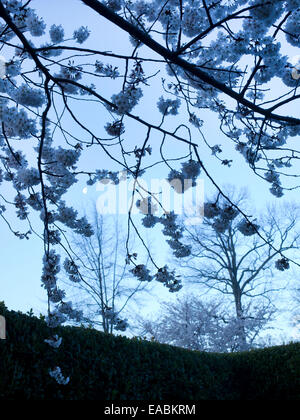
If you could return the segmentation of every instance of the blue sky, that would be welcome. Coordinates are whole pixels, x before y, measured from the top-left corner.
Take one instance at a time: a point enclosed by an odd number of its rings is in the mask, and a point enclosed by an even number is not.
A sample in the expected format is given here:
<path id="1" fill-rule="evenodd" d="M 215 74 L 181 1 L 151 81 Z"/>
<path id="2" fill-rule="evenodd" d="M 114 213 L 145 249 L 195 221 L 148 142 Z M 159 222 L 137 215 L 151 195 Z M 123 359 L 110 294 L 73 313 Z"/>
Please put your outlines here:
<path id="1" fill-rule="evenodd" d="M 33 308 L 36 313 L 45 311 L 46 296 L 40 285 L 41 270 L 42 248 L 40 240 L 33 237 L 28 241 L 21 241 L 14 237 L 6 226 L 2 224 L 0 262 L 1 266 L 0 289 L 0 300 L 4 300 L 7 306 L 12 309 L 26 311 Z M 53 0 L 49 1 L 33 0 L 31 6 L 37 9 L 38 14 L 44 18 L 49 28 L 54 23 L 64 25 L 66 34 L 71 36 L 74 30 L 82 25 L 88 26 L 91 31 L 91 36 L 87 44 L 89 48 L 93 48 L 120 53 L 128 51 L 129 44 L 127 35 L 91 11 L 78 0 Z M 269 191 L 269 185 L 264 181 L 253 174 L 240 155 L 225 137 L 220 134 L 217 117 L 209 112 L 202 111 L 204 115 L 198 115 L 205 121 L 203 132 L 211 144 L 221 144 L 224 150 L 223 157 L 234 161 L 231 168 L 224 167 L 216 160 L 211 158 L 209 149 L 202 143 L 200 138 L 193 139 L 199 142 L 199 153 L 202 160 L 206 163 L 208 171 L 213 175 L 215 180 L 221 185 L 229 183 L 234 184 L 237 188 L 248 187 L 252 202 L 258 212 L 264 209 L 267 203 L 271 201 L 276 201 Z M 71 190 L 67 196 L 69 203 L 73 203 L 78 210 L 82 211 L 100 195 L 95 186 L 88 187 L 87 194 L 83 194 L 83 189 L 86 185 L 83 177 Z M 162 75 L 158 75 L 151 83 L 151 88 L 145 88 L 145 99 L 142 106 L 134 113 L 155 116 L 159 119 L 157 110 L 153 109 L 153 91 L 157 92 L 160 88 Z M 77 105 L 75 109 L 90 127 L 102 127 L 108 121 L 100 108 L 97 112 L 88 106 Z M 100 169 L 107 168 L 114 170 L 118 169 L 102 154 L 91 151 L 86 154 L 82 161 L 83 166 Z M 163 244 L 165 240 L 156 233 L 151 240 L 155 255 L 163 262 L 167 256 L 167 249 Z M 137 128 L 129 123 L 127 129 L 127 137 L 132 135 L 132 145 L 134 146 L 138 137 L 144 138 L 145 128 Z M 165 178 L 167 174 L 166 168 L 160 166 L 151 172 L 148 177 Z M 174 143 L 170 143 L 166 153 L 176 151 L 180 155 L 182 147 Z M 214 190 L 209 181 L 204 178 L 205 193 L 208 197 Z M 109 98 L 111 94 L 110 90 L 113 85 L 105 83 L 102 87 L 105 96 Z M 284 200 L 298 200 L 298 192 L 286 193 Z M 170 118 L 167 123 L 171 130 L 174 125 L 178 125 L 178 118 Z M 159 296 L 168 297 L 168 293 L 161 290 L 163 286 L 157 285 Z M 156 134 L 153 138 L 152 144 L 159 143 L 162 137 Z M 37 227 L 41 223 L 37 217 L 33 216 L 34 223 Z M 295 115 L 295 109 L 290 109 L 291 114 Z"/>

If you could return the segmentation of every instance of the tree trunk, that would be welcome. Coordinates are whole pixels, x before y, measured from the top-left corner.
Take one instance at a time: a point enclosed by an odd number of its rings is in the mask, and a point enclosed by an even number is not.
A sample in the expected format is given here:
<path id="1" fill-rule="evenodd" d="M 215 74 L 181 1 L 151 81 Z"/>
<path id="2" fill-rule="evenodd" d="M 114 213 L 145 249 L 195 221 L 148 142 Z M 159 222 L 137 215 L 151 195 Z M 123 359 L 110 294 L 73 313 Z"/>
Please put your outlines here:
<path id="1" fill-rule="evenodd" d="M 237 287 L 234 291 L 234 295 L 236 312 L 236 316 L 238 324 L 238 333 L 237 331 L 238 339 L 238 350 L 240 351 L 244 351 L 248 349 L 247 341 L 246 337 L 245 324 L 244 326 L 245 321 L 242 306 L 242 295 L 239 287 Z"/>

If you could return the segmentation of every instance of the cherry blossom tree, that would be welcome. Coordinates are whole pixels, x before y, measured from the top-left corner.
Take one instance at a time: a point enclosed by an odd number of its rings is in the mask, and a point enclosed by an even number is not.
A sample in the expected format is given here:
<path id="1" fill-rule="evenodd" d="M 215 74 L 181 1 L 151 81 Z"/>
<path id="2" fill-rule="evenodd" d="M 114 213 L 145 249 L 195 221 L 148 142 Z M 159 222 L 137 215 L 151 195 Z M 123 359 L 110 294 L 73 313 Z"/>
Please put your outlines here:
<path id="1" fill-rule="evenodd" d="M 73 249 L 78 257 L 76 266 L 67 258 L 64 262 L 64 268 L 68 277 L 67 288 L 72 297 L 73 305 L 83 312 L 83 319 L 79 322 L 99 328 L 106 333 L 112 333 L 126 330 L 129 324 L 127 319 L 123 315 L 132 301 L 139 302 L 143 295 L 145 300 L 150 291 L 147 282 L 138 282 L 129 270 L 129 266 L 126 262 L 126 235 L 122 226 L 122 221 L 114 216 L 98 214 L 96 207 L 91 218 L 94 234 L 90 237 L 75 235 L 71 240 Z M 82 274 L 78 278 L 78 272 Z"/>
<path id="2" fill-rule="evenodd" d="M 160 312 L 156 319 L 152 320 L 146 319 L 141 317 L 138 321 L 138 329 L 140 336 L 163 343 L 174 345 L 193 350 L 213 352 L 232 352 L 241 350 L 240 329 L 240 323 L 230 309 L 229 304 L 215 298 L 210 300 L 202 298 L 194 294 L 187 294 L 177 298 L 175 302 L 164 302 L 161 306 Z M 274 313 L 274 309 L 268 305 L 260 305 L 259 310 L 256 309 L 255 317 L 251 316 L 251 309 L 249 306 L 244 326 L 244 330 L 246 337 L 247 344 L 246 349 L 264 346 L 264 339 L 259 335 L 268 328 L 268 323 L 271 319 Z"/>
<path id="3" fill-rule="evenodd" d="M 202 110 L 210 110 L 220 118 L 220 131 L 234 144 L 253 172 L 270 184 L 270 192 L 280 198 L 286 189 L 296 188 L 298 174 L 292 171 L 299 158 L 295 137 L 300 135 L 298 63 L 294 63 L 291 54 L 286 54 L 286 46 L 293 48 L 299 46 L 299 0 L 212 0 L 81 0 L 83 25 L 71 34 L 65 32 L 64 22 L 47 26 L 47 16 L 40 16 L 30 0 L 1 0 L 0 5 L 1 50 L 6 62 L 1 61 L 0 82 L 1 161 L 0 180 L 14 194 L 0 194 L 0 216 L 17 238 L 26 239 L 33 233 L 40 237 L 44 245 L 42 283 L 48 295 L 48 324 L 54 327 L 68 318 L 78 320 L 81 314 L 64 300 L 64 292 L 58 287 L 57 280 L 61 268 L 60 248 L 76 267 L 76 255 L 68 246 L 66 231 L 71 230 L 80 235 L 91 237 L 93 232 L 88 220 L 67 202 L 66 194 L 78 180 L 85 179 L 89 186 L 106 179 L 118 184 L 121 173 L 133 181 L 131 200 L 128 213 L 128 234 L 140 231 L 132 216 L 138 189 L 141 194 L 140 177 L 150 169 L 164 164 L 167 170 L 166 177 L 180 194 L 196 185 L 199 174 L 207 177 L 218 189 L 223 198 L 230 200 L 217 184 L 199 153 L 199 146 L 206 145 L 220 165 L 230 166 L 230 159 L 223 155 L 221 147 L 206 140 L 202 130 Z M 159 268 L 148 249 L 152 267 L 151 271 L 134 258 L 136 251 L 127 250 L 127 261 L 139 281 L 159 280 L 173 293 L 181 288 L 180 279 L 165 266 Z M 160 222 L 172 248 L 181 257 L 187 256 L 190 250 L 181 243 L 181 232 L 173 213 L 167 212 L 162 216 L 145 215 L 143 225 L 150 227 Z M 117 27 L 130 39 L 130 45 L 124 53 L 106 51 L 107 34 L 100 31 L 104 20 L 111 24 L 112 33 Z M 99 21 L 99 49 L 89 45 L 91 32 L 84 21 L 84 11 L 92 12 Z M 107 157 L 106 167 L 83 164 L 84 157 L 92 150 L 93 156 L 98 153 Z M 152 107 L 161 115 L 159 119 L 152 113 L 136 114 L 151 92 Z M 253 233 L 267 241 L 244 212 L 245 234 Z M 21 232 L 15 226 L 9 208 L 14 209 L 17 217 L 28 225 Z M 96 123 L 83 117 L 82 109 L 88 109 L 90 114 L 98 117 L 100 108 L 102 121 Z M 38 212 L 42 226 L 36 231 L 31 222 L 32 212 Z M 180 112 L 180 124 L 171 130 L 169 121 Z M 132 129 L 139 133 L 133 144 L 126 132 Z M 160 205 L 159 198 L 144 190 L 144 199 L 152 198 Z M 163 75 L 161 87 L 154 85 L 159 73 Z M 54 370 L 53 375 L 63 382 L 60 371 Z M 176 153 L 177 146 L 183 151 L 180 159 Z M 71 8 L 74 0 L 61 5 Z M 143 237 L 139 234 L 141 244 L 146 247 Z M 109 95 L 103 85 L 110 87 Z M 237 210 L 236 203 L 229 203 Z"/>

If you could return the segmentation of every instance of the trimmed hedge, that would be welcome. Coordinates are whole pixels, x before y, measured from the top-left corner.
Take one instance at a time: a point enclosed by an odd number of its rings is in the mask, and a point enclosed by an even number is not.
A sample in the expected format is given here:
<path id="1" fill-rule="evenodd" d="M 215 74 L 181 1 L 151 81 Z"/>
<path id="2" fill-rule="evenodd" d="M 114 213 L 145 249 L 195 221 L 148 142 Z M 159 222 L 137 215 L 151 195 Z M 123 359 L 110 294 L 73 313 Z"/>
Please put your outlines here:
<path id="1" fill-rule="evenodd" d="M 190 351 L 175 347 L 146 341 L 105 334 L 91 329 L 72 327 L 62 327 L 55 330 L 63 339 L 62 346 L 56 351 L 43 342 L 54 332 L 49 329 L 44 321 L 34 317 L 11 311 L 0 305 L 0 314 L 5 316 L 7 324 L 7 340 L 0 340 L 0 399 L 13 400 L 25 399 L 44 400 L 64 399 L 69 400 L 168 400 L 176 401 L 223 400 L 300 400 L 300 343 L 235 354 L 218 354 Z M 63 374 L 72 377 L 68 386 L 60 386 L 49 376 L 48 369 L 57 366 L 61 367 Z"/>

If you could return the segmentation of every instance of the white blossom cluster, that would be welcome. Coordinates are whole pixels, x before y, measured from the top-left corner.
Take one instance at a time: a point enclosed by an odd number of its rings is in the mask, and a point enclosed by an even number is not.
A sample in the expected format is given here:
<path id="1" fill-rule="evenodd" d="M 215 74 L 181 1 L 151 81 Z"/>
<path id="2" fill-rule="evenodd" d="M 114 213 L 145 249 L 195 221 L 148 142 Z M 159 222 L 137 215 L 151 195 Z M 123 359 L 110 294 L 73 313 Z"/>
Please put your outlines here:
<path id="1" fill-rule="evenodd" d="M 269 165 L 269 169 L 268 172 L 265 173 L 265 178 L 268 182 L 272 183 L 272 188 L 271 186 L 270 190 L 274 196 L 278 197 L 282 197 L 283 195 L 283 191 L 280 180 L 279 175 L 275 170 L 275 169 L 274 165 Z"/>
<path id="2" fill-rule="evenodd" d="M 191 252 L 191 246 L 184 244 L 179 240 L 183 238 L 183 232 L 184 228 L 176 223 L 177 216 L 173 211 L 160 217 L 156 216 L 152 213 L 150 208 L 148 208 L 148 214 L 144 217 L 142 221 L 143 225 L 147 228 L 152 228 L 158 223 L 162 224 L 163 228 L 162 233 L 166 236 L 172 238 L 167 240 L 167 242 L 172 250 L 173 254 L 176 258 L 184 258 L 189 256 Z"/>
<path id="3" fill-rule="evenodd" d="M 139 102 L 143 96 L 143 92 L 139 85 L 145 83 L 144 72 L 141 65 L 140 61 L 136 61 L 133 66 L 129 75 L 127 82 L 123 87 L 122 91 L 116 94 L 112 95 L 111 100 L 115 107 L 108 106 L 108 109 L 122 116 L 127 113 L 130 113 L 133 109 Z M 109 68 L 105 67 L 101 72 L 110 77 L 114 78 L 118 76 L 118 73 L 114 74 L 117 70 L 116 68 Z M 113 77 L 110 73 L 113 71 Z M 111 72 L 107 71 L 111 69 Z"/>
<path id="4" fill-rule="evenodd" d="M 220 207 L 215 203 L 206 202 L 205 204 L 204 202 L 204 216 L 209 219 L 212 219 L 216 217 L 220 214 Z"/>
<path id="5" fill-rule="evenodd" d="M 58 201 L 69 187 L 77 182 L 76 178 L 73 172 L 76 168 L 76 164 L 80 156 L 80 151 L 72 149 L 65 149 L 61 147 L 56 148 L 52 146 L 52 140 L 48 137 L 43 148 L 43 154 L 44 168 L 47 173 L 46 179 L 48 180 L 47 191 L 50 197 Z"/>
<path id="6" fill-rule="evenodd" d="M 116 12 L 120 11 L 122 7 L 124 4 L 124 0 L 105 0 L 104 3 L 110 8 L 114 11 Z"/>
<path id="7" fill-rule="evenodd" d="M 259 341 L 257 337 L 259 331 L 266 327 L 270 312 L 267 308 L 262 305 L 253 308 L 249 305 L 245 309 L 244 316 L 238 319 L 232 314 L 229 307 L 224 303 L 217 299 L 207 300 L 202 300 L 197 296 L 189 294 L 184 296 L 178 297 L 175 301 L 163 303 L 162 308 L 156 320 L 150 321 L 146 320 L 143 324 L 142 335 L 148 337 L 153 337 L 156 341 L 173 345 L 193 350 L 209 352 L 230 352 L 248 350 L 259 346 Z M 241 329 L 245 334 L 246 342 L 241 336 Z"/>
<path id="8" fill-rule="evenodd" d="M 177 216 L 173 211 L 168 214 L 164 215 L 160 218 L 160 222 L 163 226 L 163 230 L 162 233 L 166 236 L 172 238 L 166 241 L 173 251 L 173 254 L 178 258 L 183 258 L 189 256 L 191 252 L 191 247 L 180 242 L 180 240 L 183 236 L 183 227 L 179 226 L 176 222 Z"/>
<path id="9" fill-rule="evenodd" d="M 183 22 L 184 34 L 189 37 L 193 37 L 197 35 L 204 27 L 206 23 L 206 18 L 205 11 L 203 8 L 195 7 L 192 5 L 187 5 L 185 8 L 184 16 L 183 18 Z"/>
<path id="10" fill-rule="evenodd" d="M 284 258 L 278 259 L 275 263 L 275 267 L 280 271 L 284 271 L 289 269 L 290 267 L 290 266 L 289 262 L 287 258 L 283 257 Z"/>
<path id="11" fill-rule="evenodd" d="M 24 190 L 34 186 L 39 185 L 40 181 L 40 177 L 39 172 L 36 168 L 25 168 L 23 167 L 17 171 L 17 175 L 15 178 L 14 183 L 19 191 Z"/>
<path id="12" fill-rule="evenodd" d="M 123 115 L 132 111 L 132 110 L 138 103 L 140 99 L 143 95 L 141 89 L 134 86 L 133 87 L 129 87 L 117 94 L 114 94 L 111 99 L 116 108 L 112 109 L 120 115 Z"/>
<path id="13" fill-rule="evenodd" d="M 191 253 L 191 247 L 188 245 L 184 244 L 177 239 L 169 239 L 171 240 L 167 240 L 167 242 L 172 250 L 173 250 L 173 255 L 177 258 L 183 258 L 188 257 Z"/>
<path id="14" fill-rule="evenodd" d="M 66 385 L 69 383 L 70 379 L 69 377 L 64 377 L 61 371 L 61 368 L 57 366 L 57 367 L 53 368 L 55 369 L 49 370 L 49 375 L 56 380 L 57 383 L 61 385 Z"/>
<path id="15" fill-rule="evenodd" d="M 6 75 L 10 77 L 11 78 L 18 76 L 21 72 L 21 63 L 20 61 L 15 59 L 16 60 L 11 60 L 6 63 Z"/>
<path id="16" fill-rule="evenodd" d="M 140 281 L 145 281 L 149 282 L 154 279 L 162 284 L 172 293 L 179 291 L 182 287 L 180 276 L 176 275 L 174 270 L 170 270 L 167 265 L 159 269 L 154 276 L 150 274 L 150 272 L 144 264 L 139 264 L 129 271 L 133 273 L 133 275 Z"/>
<path id="17" fill-rule="evenodd" d="M 175 293 L 173 292 L 178 292 L 182 287 L 181 281 L 180 277 L 175 275 L 175 271 L 173 270 L 169 270 L 168 266 L 166 264 L 165 266 L 159 269 L 155 276 L 156 281 L 157 281 L 164 284 L 164 286 L 168 288 L 170 292 Z"/>
<path id="18" fill-rule="evenodd" d="M 189 161 L 181 163 L 181 171 L 171 170 L 169 174 L 167 179 L 168 181 L 177 193 L 184 193 L 188 189 L 197 185 L 196 180 L 200 173 L 201 166 L 200 163 L 194 160 L 190 159 Z"/>
<path id="19" fill-rule="evenodd" d="M 252 222 L 248 222 L 247 220 L 243 220 L 238 224 L 238 228 L 241 233 L 246 236 L 251 236 L 257 233 L 259 226 L 256 224 Z"/>
<path id="20" fill-rule="evenodd" d="M 82 312 L 74 310 L 71 302 L 64 302 L 65 292 L 57 287 L 58 276 L 60 269 L 60 257 L 52 248 L 49 252 L 44 255 L 43 262 L 43 267 L 42 282 L 44 287 L 47 291 L 50 302 L 56 305 L 56 309 L 49 313 L 46 320 L 48 324 L 51 328 L 55 328 L 60 325 L 64 323 L 68 319 L 72 319 L 78 322 L 82 319 Z M 70 264 L 68 267 L 71 272 L 70 275 L 75 276 L 74 271 L 70 269 Z M 65 266 L 66 269 L 66 263 Z"/>
<path id="21" fill-rule="evenodd" d="M 52 43 L 55 44 L 61 43 L 64 39 L 64 35 L 65 35 L 62 25 L 54 25 L 56 24 L 52 25 L 49 31 L 49 33 Z"/>
<path id="22" fill-rule="evenodd" d="M 47 325 L 51 328 L 56 328 L 59 326 L 60 326 L 67 321 L 67 317 L 59 311 L 57 310 L 53 310 L 51 313 L 50 312 L 46 318 Z"/>
<path id="23" fill-rule="evenodd" d="M 56 290 L 57 279 L 57 275 L 60 271 L 60 256 L 56 254 L 54 250 L 52 250 L 54 249 L 50 250 L 48 254 L 44 255 L 43 260 L 43 267 L 42 282 L 46 290 L 51 294 L 52 290 Z"/>
<path id="24" fill-rule="evenodd" d="M 300 43 L 300 23 L 299 25 L 300 18 L 300 14 L 299 3 L 296 1 L 294 2 L 299 4 L 294 5 L 293 9 L 293 13 L 291 14 L 287 20 L 285 28 L 286 32 L 286 37 L 290 44 L 296 47 L 299 47 Z"/>
<path id="25" fill-rule="evenodd" d="M 41 90 L 37 90 L 33 89 L 27 85 L 23 84 L 20 86 L 14 91 L 12 96 L 18 104 L 24 105 L 37 108 L 42 106 L 44 104 L 45 100 L 44 94 Z"/>
<path id="26" fill-rule="evenodd" d="M 49 291 L 51 292 L 48 292 L 49 299 L 52 303 L 57 304 L 62 301 L 65 297 L 66 295 L 64 290 L 60 289 L 57 287 L 54 288 Z"/>
<path id="27" fill-rule="evenodd" d="M 145 73 L 143 69 L 141 61 L 137 60 L 134 65 L 130 73 L 129 77 L 129 81 L 128 83 L 135 86 L 141 83 L 146 84 Z"/>
<path id="28" fill-rule="evenodd" d="M 95 72 L 101 74 L 114 80 L 120 76 L 120 74 L 118 70 L 118 67 L 114 67 L 110 64 L 108 64 L 104 65 L 101 61 L 97 60 L 95 63 Z"/>
<path id="29" fill-rule="evenodd" d="M 79 322 L 81 321 L 83 317 L 83 313 L 82 311 L 73 309 L 72 302 L 70 301 L 66 302 L 62 300 L 58 307 L 59 312 L 67 317 L 65 318 L 73 320 L 78 323 Z"/>
<path id="30" fill-rule="evenodd" d="M 261 159 L 261 154 L 256 151 L 258 150 L 253 150 L 252 145 L 252 143 L 248 144 L 243 142 L 239 142 L 236 146 L 236 150 L 237 150 L 242 154 L 246 161 L 247 162 L 252 166 Z"/>
<path id="31" fill-rule="evenodd" d="M 122 319 L 118 316 L 119 314 L 111 308 L 107 308 L 106 310 L 105 308 L 104 316 L 108 321 L 109 319 L 110 324 L 113 325 L 115 330 L 125 332 L 129 325 L 127 319 Z"/>
<path id="32" fill-rule="evenodd" d="M 144 264 L 140 264 L 138 265 L 137 265 L 132 269 L 130 271 L 139 281 L 144 282 L 150 282 L 152 281 L 152 277 L 149 270 Z"/>
<path id="33" fill-rule="evenodd" d="M 114 328 L 117 331 L 121 331 L 123 332 L 127 330 L 125 329 L 127 329 L 129 325 L 127 319 L 117 319 L 117 321 Z"/>
<path id="34" fill-rule="evenodd" d="M 7 10 L 11 13 L 18 13 L 22 7 L 23 5 L 21 0 L 3 0 L 2 2 Z"/>
<path id="35" fill-rule="evenodd" d="M 134 151 L 133 151 L 135 156 L 138 160 L 139 161 L 141 157 L 142 157 L 146 156 L 147 152 L 150 156 L 152 153 L 152 148 L 149 144 L 147 147 L 140 148 L 136 146 L 135 147 Z"/>
<path id="36" fill-rule="evenodd" d="M 68 83 L 69 79 L 72 83 L 72 81 L 77 82 L 82 78 L 82 67 L 78 66 L 75 66 L 70 63 L 70 64 L 71 65 L 67 66 L 60 67 L 60 73 L 54 75 L 59 79 L 64 79 L 67 81 L 65 82 L 61 82 L 65 92 L 69 94 L 73 94 L 74 95 L 78 94 L 79 90 L 79 88 L 75 85 L 71 83 Z"/>
<path id="37" fill-rule="evenodd" d="M 116 122 L 106 124 L 105 129 L 108 134 L 113 137 L 118 137 L 124 133 L 125 132 L 125 128 L 123 122 L 121 121 L 114 121 Z"/>
<path id="38" fill-rule="evenodd" d="M 230 227 L 239 214 L 239 210 L 230 204 L 223 203 L 220 205 L 216 202 L 205 202 L 204 205 L 204 217 L 209 220 L 213 228 L 217 233 L 222 234 L 226 232 Z M 258 232 L 259 226 L 253 222 L 251 222 L 243 218 L 243 219 L 238 221 L 237 225 L 237 229 L 245 236 L 252 236 Z"/>
<path id="39" fill-rule="evenodd" d="M 77 283 L 81 281 L 78 268 L 74 261 L 70 260 L 71 259 L 66 258 L 64 262 L 64 268 L 68 275 L 70 280 L 74 283 Z"/>
<path id="40" fill-rule="evenodd" d="M 37 133 L 37 129 L 36 124 L 34 120 L 29 118 L 25 110 L 21 109 L 19 111 L 17 107 L 9 107 L 5 106 L 2 101 L 0 105 L 0 121 L 3 125 L 3 131 L 7 137 L 16 137 L 21 139 L 25 139 L 29 138 Z"/>
<path id="41" fill-rule="evenodd" d="M 17 217 L 21 220 L 26 220 L 28 216 L 28 210 L 25 196 L 19 193 L 15 196 L 14 203 L 15 204 Z"/>
<path id="42" fill-rule="evenodd" d="M 66 226 L 72 229 L 74 232 L 84 236 L 89 237 L 93 235 L 93 230 L 86 217 L 78 218 L 78 212 L 71 207 L 67 207 L 64 201 L 61 200 L 55 218 Z"/>
<path id="43" fill-rule="evenodd" d="M 46 25 L 43 20 L 44 19 L 39 18 L 32 9 L 30 11 L 30 8 L 27 12 L 26 16 L 25 21 L 27 28 L 32 36 L 36 37 L 40 37 L 41 36 L 45 33 Z"/>
<path id="44" fill-rule="evenodd" d="M 143 226 L 147 228 L 151 228 L 155 226 L 160 221 L 159 217 L 156 216 L 150 213 L 148 213 L 144 218 L 143 216 L 142 222 Z"/>
<path id="45" fill-rule="evenodd" d="M 90 36 L 90 32 L 88 28 L 83 26 L 82 25 L 79 29 L 75 30 L 73 34 L 73 38 L 80 44 L 84 43 L 88 38 Z"/>
<path id="46" fill-rule="evenodd" d="M 157 104 L 159 110 L 164 116 L 171 115 L 177 115 L 181 103 L 179 99 L 178 98 L 174 100 L 169 99 L 165 99 L 161 96 Z"/>
<path id="47" fill-rule="evenodd" d="M 54 336 L 44 340 L 44 342 L 48 344 L 51 347 L 56 349 L 59 348 L 62 342 L 62 337 L 60 337 L 56 334 Z"/>

